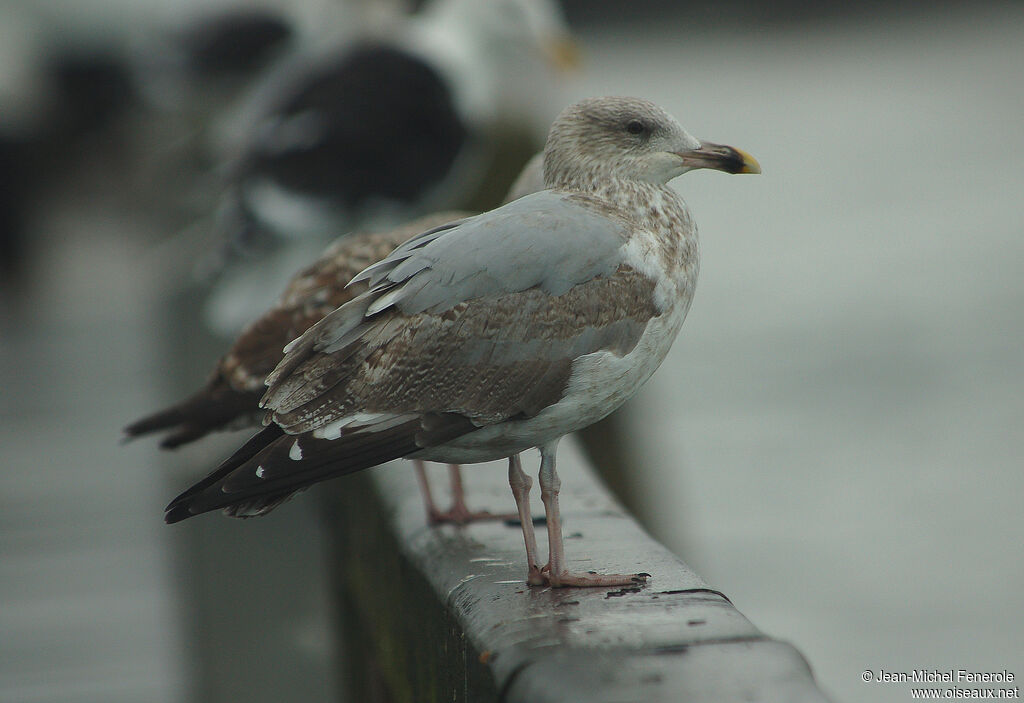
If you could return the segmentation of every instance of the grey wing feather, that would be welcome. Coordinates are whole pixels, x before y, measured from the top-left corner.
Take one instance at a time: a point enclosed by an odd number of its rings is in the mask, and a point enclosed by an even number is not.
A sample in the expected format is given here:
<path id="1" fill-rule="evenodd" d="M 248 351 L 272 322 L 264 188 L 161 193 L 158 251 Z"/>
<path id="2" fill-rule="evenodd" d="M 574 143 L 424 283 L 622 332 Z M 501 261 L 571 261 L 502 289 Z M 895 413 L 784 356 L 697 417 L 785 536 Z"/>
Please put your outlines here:
<path id="1" fill-rule="evenodd" d="M 393 296 L 391 304 L 409 315 L 425 311 L 442 312 L 461 302 L 485 296 L 525 290 L 536 286 L 552 295 L 560 295 L 574 285 L 611 272 L 623 261 L 616 253 L 629 237 L 626 225 L 582 204 L 576 199 L 551 191 L 543 191 L 522 198 L 495 210 L 418 235 L 399 247 L 382 261 L 358 275 L 354 280 L 369 280 L 371 289 L 367 294 L 377 298 L 399 286 L 409 292 Z M 414 287 L 409 285 L 414 279 L 420 284 Z M 374 313 L 384 306 L 374 305 Z"/>
<path id="2" fill-rule="evenodd" d="M 458 226 L 472 218 L 463 218 L 434 227 L 412 237 L 398 246 L 385 258 L 369 266 L 352 278 L 349 285 L 363 281 L 367 281 L 370 287 L 378 284 L 398 265 L 410 257 L 418 249 L 431 242 L 445 232 Z"/>

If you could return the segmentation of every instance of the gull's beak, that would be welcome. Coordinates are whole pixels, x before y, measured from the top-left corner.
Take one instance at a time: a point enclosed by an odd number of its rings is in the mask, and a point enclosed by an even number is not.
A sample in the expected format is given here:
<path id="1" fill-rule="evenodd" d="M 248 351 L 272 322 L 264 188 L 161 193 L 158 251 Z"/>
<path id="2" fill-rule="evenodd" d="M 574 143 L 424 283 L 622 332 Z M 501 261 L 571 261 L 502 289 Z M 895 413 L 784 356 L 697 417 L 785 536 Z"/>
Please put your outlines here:
<path id="1" fill-rule="evenodd" d="M 571 73 L 579 69 L 582 63 L 581 57 L 582 53 L 578 44 L 568 34 L 549 38 L 543 42 L 542 51 L 547 60 L 558 70 L 565 73 Z"/>
<path id="2" fill-rule="evenodd" d="M 700 146 L 696 149 L 676 153 L 682 159 L 684 165 L 691 169 L 705 168 L 718 170 L 733 174 L 761 174 L 761 167 L 755 158 L 745 151 L 729 146 L 702 141 Z"/>

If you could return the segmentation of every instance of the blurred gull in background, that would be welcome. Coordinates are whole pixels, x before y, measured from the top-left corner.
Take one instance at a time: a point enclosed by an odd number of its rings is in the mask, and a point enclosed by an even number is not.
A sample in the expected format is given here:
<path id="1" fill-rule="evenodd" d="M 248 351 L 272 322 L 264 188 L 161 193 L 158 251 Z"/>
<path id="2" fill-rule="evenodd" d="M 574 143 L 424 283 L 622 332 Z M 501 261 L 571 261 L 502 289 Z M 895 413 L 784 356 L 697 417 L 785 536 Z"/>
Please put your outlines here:
<path id="1" fill-rule="evenodd" d="M 225 188 L 216 219 L 217 236 L 225 237 L 216 256 L 205 263 L 219 278 L 206 310 L 213 329 L 232 334 L 273 303 L 273 297 L 292 273 L 312 261 L 328 240 L 357 226 L 392 226 L 427 211 L 454 208 L 486 209 L 497 204 L 526 160 L 539 149 L 555 108 L 550 95 L 560 68 L 571 63 L 574 56 L 560 9 L 550 0 L 434 0 L 413 15 L 384 22 L 355 41 L 348 37 L 334 46 L 292 56 L 267 73 L 221 130 L 226 156 L 224 163 Z"/>

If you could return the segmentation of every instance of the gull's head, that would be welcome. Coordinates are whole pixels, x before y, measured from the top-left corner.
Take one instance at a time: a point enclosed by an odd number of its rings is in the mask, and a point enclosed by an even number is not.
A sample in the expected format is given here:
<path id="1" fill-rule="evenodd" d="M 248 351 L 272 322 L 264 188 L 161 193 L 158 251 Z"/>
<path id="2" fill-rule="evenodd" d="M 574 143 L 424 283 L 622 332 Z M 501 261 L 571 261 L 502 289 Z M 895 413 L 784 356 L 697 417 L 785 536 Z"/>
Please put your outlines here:
<path id="1" fill-rule="evenodd" d="M 647 100 L 623 97 L 604 97 L 584 100 L 565 109 L 554 122 L 545 147 L 544 176 L 547 187 L 591 187 L 608 178 L 661 185 L 690 170 L 708 168 L 733 173 L 760 173 L 760 167 L 752 156 L 736 148 L 701 141 L 688 133 L 671 115 Z"/>

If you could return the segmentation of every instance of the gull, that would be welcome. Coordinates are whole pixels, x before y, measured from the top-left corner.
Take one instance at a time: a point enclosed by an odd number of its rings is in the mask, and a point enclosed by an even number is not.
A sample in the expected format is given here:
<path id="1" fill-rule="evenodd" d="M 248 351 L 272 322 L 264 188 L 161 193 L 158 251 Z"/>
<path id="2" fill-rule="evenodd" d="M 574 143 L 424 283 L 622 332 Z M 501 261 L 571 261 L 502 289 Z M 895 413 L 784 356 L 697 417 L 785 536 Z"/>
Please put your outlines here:
<path id="1" fill-rule="evenodd" d="M 365 226 L 390 226 L 432 210 L 494 207 L 501 199 L 509 180 L 542 143 L 551 118 L 549 95 L 559 71 L 573 63 L 572 43 L 556 0 L 430 0 L 416 14 L 393 21 L 383 29 L 288 57 L 254 87 L 237 112 L 222 125 L 224 191 L 215 216 L 217 234 L 225 240 L 217 253 L 201 269 L 220 273 L 205 314 L 212 329 L 231 332 L 273 302 L 266 298 L 266 281 L 272 278 L 275 292 L 300 262 L 309 260 L 337 232 Z"/>
<path id="2" fill-rule="evenodd" d="M 734 173 L 760 173 L 759 164 L 744 151 L 694 139 L 674 118 L 653 103 L 637 98 L 608 97 L 586 99 L 565 109 L 552 125 L 543 154 L 544 189 L 489 212 L 418 234 L 354 278 L 369 288 L 319 321 L 286 347 L 284 357 L 268 378 L 261 405 L 267 412 L 266 427 L 205 478 L 174 499 L 165 510 L 168 524 L 217 508 L 237 517 L 261 515 L 310 485 L 401 457 L 464 464 L 513 457 L 532 447 L 540 451 L 539 481 L 548 535 L 548 562 L 541 566 L 527 500 L 532 483 L 515 460 L 509 462 L 509 481 L 521 517 L 530 585 L 609 586 L 643 582 L 647 575 L 571 572 L 564 552 L 555 454 L 560 438 L 602 419 L 635 393 L 662 362 L 681 327 L 694 295 L 699 261 L 697 231 L 686 204 L 667 183 L 693 169 L 709 168 Z"/>
<path id="3" fill-rule="evenodd" d="M 381 260 L 395 248 L 422 231 L 469 217 L 475 213 L 463 211 L 443 211 L 424 216 L 393 229 L 344 235 L 335 240 L 318 259 L 294 275 L 275 305 L 247 326 L 218 361 L 203 387 L 182 400 L 133 422 L 124 429 L 125 440 L 156 433 L 166 433 L 159 443 L 163 449 L 174 449 L 201 439 L 211 432 L 261 427 L 263 414 L 258 403 L 265 389 L 264 380 L 282 359 L 286 345 L 334 309 L 351 300 L 368 287 L 363 281 L 350 284 L 351 279 L 366 267 Z M 414 460 L 430 523 L 454 522 L 462 525 L 480 519 L 503 519 L 509 516 L 470 511 L 466 504 L 461 476 L 457 465 L 448 466 L 454 504 L 446 512 L 438 509 L 432 497 L 423 461 Z M 505 198 L 507 202 L 543 189 L 540 153 L 527 163 Z"/>

